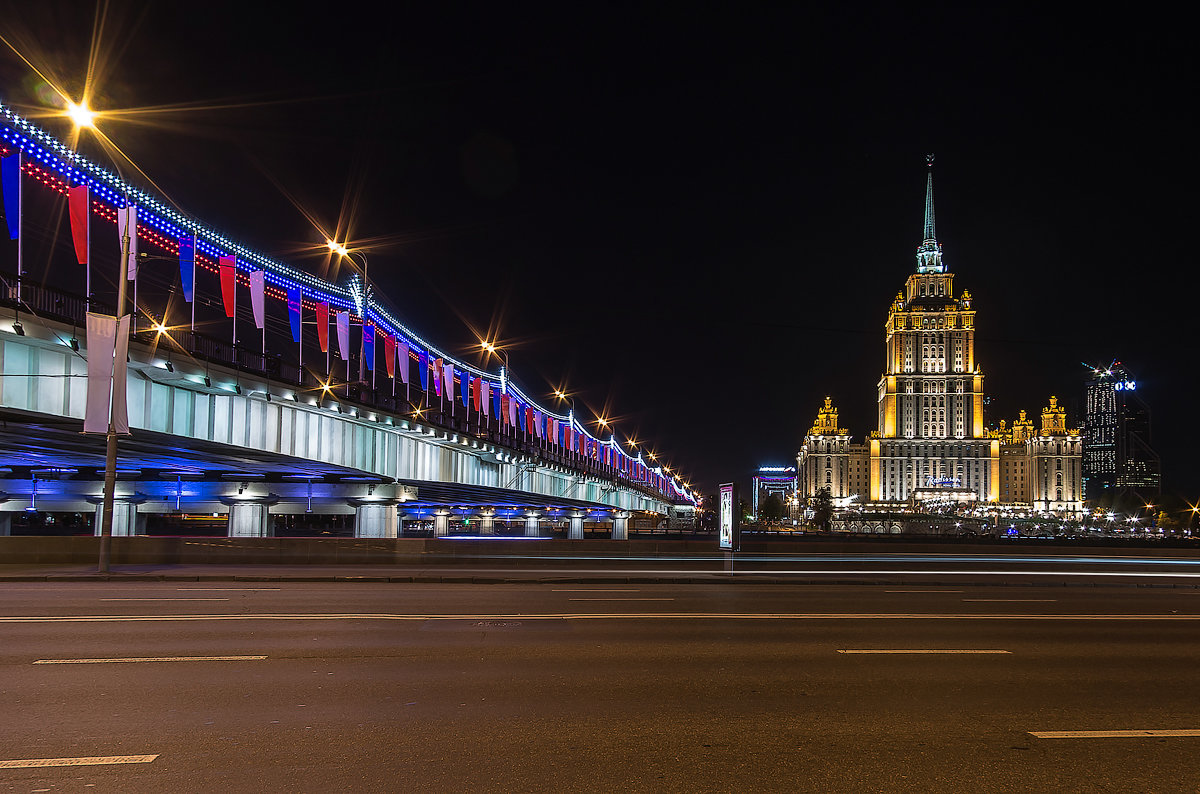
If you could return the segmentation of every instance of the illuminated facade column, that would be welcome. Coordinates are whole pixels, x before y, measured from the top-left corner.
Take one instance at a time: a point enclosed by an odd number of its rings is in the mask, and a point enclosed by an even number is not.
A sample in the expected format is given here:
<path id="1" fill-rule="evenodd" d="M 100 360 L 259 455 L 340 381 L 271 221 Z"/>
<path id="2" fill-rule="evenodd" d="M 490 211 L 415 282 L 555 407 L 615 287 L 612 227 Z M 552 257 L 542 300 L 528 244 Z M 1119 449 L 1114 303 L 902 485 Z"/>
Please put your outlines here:
<path id="1" fill-rule="evenodd" d="M 585 514 L 580 511 L 575 511 L 569 514 L 569 518 L 568 539 L 583 539 L 584 535 L 584 528 L 583 523 Z"/>
<path id="2" fill-rule="evenodd" d="M 439 509 L 434 512 L 434 527 L 433 531 L 434 537 L 443 537 L 450 534 L 449 522 L 450 516 L 450 510 L 443 509 Z"/>
<path id="3" fill-rule="evenodd" d="M 137 514 L 137 506 L 144 499 L 123 499 L 118 497 L 114 498 L 112 536 L 126 536 L 145 535 L 146 516 Z M 100 535 L 103 518 L 103 509 L 101 501 L 96 502 L 94 535 Z"/>
<path id="4" fill-rule="evenodd" d="M 480 535 L 495 535 L 495 518 L 496 512 L 494 508 L 485 508 L 481 510 L 479 518 L 480 522 Z"/>
<path id="5" fill-rule="evenodd" d="M 530 510 L 525 513 L 525 537 L 540 537 L 540 519 L 541 513 Z"/>
<path id="6" fill-rule="evenodd" d="M 275 500 L 269 499 L 221 499 L 229 506 L 228 521 L 228 537 L 258 538 L 273 537 L 273 523 L 269 511 L 270 504 Z M 119 514 L 114 513 L 114 519 Z"/>
<path id="7" fill-rule="evenodd" d="M 631 513 L 623 510 L 617 510 L 612 513 L 612 527 L 611 538 L 615 540 L 628 540 L 628 524 Z"/>
<path id="8" fill-rule="evenodd" d="M 399 500 L 383 500 L 351 499 L 347 501 L 355 508 L 354 537 L 359 538 L 397 538 L 399 531 L 399 516 L 396 506 Z"/>

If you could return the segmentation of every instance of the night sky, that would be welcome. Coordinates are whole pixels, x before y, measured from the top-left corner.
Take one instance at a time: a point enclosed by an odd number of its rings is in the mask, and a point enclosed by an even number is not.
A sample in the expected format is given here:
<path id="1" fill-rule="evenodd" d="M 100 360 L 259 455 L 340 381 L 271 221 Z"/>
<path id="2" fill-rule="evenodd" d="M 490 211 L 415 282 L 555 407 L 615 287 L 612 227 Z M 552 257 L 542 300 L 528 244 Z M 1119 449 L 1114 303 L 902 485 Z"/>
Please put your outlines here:
<path id="1" fill-rule="evenodd" d="M 827 393 L 858 440 L 876 427 L 875 388 L 884 365 L 883 326 L 890 301 L 914 269 L 923 221 L 925 154 L 933 151 L 938 236 L 958 290 L 970 289 L 978 312 L 976 352 L 990 397 L 988 423 L 1039 410 L 1056 393 L 1079 425 L 1086 363 L 1124 361 L 1151 406 L 1167 491 L 1200 498 L 1194 424 L 1196 259 L 1191 241 L 1195 213 L 1194 58 L 1180 19 L 1047 15 L 1045 9 L 906 12 L 858 7 L 845 12 L 736 4 L 708 11 L 688 6 L 489 6 L 429 9 L 401 3 L 379 12 L 358 4 L 205 3 L 112 4 L 104 21 L 94 104 L 100 110 L 169 106 L 104 129 L 180 208 L 247 246 L 319 274 L 328 258 L 303 253 L 324 240 L 309 219 L 352 240 L 370 239 L 371 277 L 400 317 L 434 343 L 478 364 L 478 334 L 506 342 L 517 381 L 534 396 L 561 387 L 576 394 L 576 406 L 614 419 L 619 438 L 645 441 L 704 491 L 727 479 L 747 482 L 755 466 L 789 464 Z M 94 27 L 88 3 L 1 4 L 0 32 L 53 81 L 78 94 Z M 7 50 L 0 58 L 0 99 L 32 117 L 47 106 L 28 67 Z M 46 118 L 41 125 L 59 135 L 67 128 Z"/>

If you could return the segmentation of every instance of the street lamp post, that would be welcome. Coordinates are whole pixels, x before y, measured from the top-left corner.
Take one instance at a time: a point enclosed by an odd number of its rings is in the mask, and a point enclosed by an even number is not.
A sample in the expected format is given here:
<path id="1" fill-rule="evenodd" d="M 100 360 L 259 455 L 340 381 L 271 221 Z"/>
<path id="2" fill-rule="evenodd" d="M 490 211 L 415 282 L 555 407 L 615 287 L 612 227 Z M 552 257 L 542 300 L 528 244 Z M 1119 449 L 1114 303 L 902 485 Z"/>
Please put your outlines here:
<path id="1" fill-rule="evenodd" d="M 100 573 L 109 573 L 110 565 L 118 447 L 117 434 L 114 419 L 114 391 L 117 387 L 115 379 L 117 361 L 115 351 L 120 345 L 114 345 L 114 354 L 110 369 L 109 416 L 106 437 L 105 471 L 103 488 L 98 567 Z M 121 328 L 120 321 L 125 312 L 127 296 L 127 273 L 130 245 L 130 225 L 127 219 L 121 239 L 121 256 L 118 268 L 117 331 Z M 77 131 L 87 128 L 94 129 L 96 113 L 88 108 L 86 102 L 69 104 L 67 112 Z M 110 158 L 125 191 L 127 213 L 130 202 L 128 191 L 119 164 L 115 158 Z M 131 231 L 136 235 L 136 227 Z"/>
<path id="2" fill-rule="evenodd" d="M 100 573 L 109 573 L 110 563 L 118 445 L 114 417 L 115 409 L 113 395 L 117 386 L 115 382 L 116 361 L 115 352 L 110 371 L 109 416 L 106 438 L 105 472 L 103 490 L 98 567 Z M 121 327 L 120 320 L 124 315 L 127 296 L 127 281 L 125 272 L 118 272 L 117 329 L 119 334 Z M 128 267 L 129 235 L 129 225 L 127 222 L 121 240 L 121 264 L 119 268 Z M 120 349 L 117 344 L 114 349 Z"/>

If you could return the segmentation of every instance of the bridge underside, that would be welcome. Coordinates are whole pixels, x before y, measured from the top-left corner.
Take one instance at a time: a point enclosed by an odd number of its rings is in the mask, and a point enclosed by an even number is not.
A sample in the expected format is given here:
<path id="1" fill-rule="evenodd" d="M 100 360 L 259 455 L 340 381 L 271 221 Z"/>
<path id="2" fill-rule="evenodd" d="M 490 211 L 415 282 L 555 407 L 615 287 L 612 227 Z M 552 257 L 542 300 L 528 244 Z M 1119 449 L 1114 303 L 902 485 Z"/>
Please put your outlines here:
<path id="1" fill-rule="evenodd" d="M 403 509 L 472 508 L 549 512 L 558 511 L 612 511 L 611 505 L 490 486 L 393 478 L 315 460 L 296 458 L 255 449 L 175 436 L 148 430 L 138 430 L 119 439 L 119 491 L 173 501 L 180 482 L 187 482 L 189 496 L 208 503 L 251 491 L 279 497 L 304 498 L 308 511 L 353 513 L 347 500 L 381 491 L 395 494 Z M 106 437 L 82 432 L 82 421 L 3 408 L 0 413 L 0 498 L 16 504 L 0 504 L 0 510 L 19 511 L 33 495 L 35 478 L 42 509 L 94 502 L 104 475 Z"/>

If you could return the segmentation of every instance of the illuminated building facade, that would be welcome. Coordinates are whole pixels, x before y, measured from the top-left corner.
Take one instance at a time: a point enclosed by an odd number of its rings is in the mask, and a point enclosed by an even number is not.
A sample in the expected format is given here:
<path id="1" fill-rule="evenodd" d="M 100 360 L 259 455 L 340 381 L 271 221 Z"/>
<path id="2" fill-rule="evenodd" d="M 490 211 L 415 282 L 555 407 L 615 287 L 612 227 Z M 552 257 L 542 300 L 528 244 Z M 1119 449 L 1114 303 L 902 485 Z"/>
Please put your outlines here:
<path id="1" fill-rule="evenodd" d="M 821 489 L 828 489 L 836 506 L 843 506 L 854 501 L 865 502 L 869 493 L 869 461 L 867 444 L 852 444 L 850 432 L 838 426 L 838 410 L 827 396 L 825 402 L 804 440 L 797 458 L 798 479 L 801 497 L 811 496 Z"/>
<path id="2" fill-rule="evenodd" d="M 1040 427 L 1036 428 L 1023 410 L 1009 429 L 1002 420 L 999 430 L 993 434 L 1000 442 L 1000 503 L 1028 508 L 1040 513 L 1070 515 L 1082 512 L 1084 505 L 1083 474 L 1083 435 L 1080 430 L 1067 428 L 1065 409 L 1058 405 L 1057 398 L 1051 395 L 1048 405 L 1042 411 Z"/>
<path id="3" fill-rule="evenodd" d="M 777 467 L 763 466 L 758 469 L 752 483 L 752 513 L 757 521 L 759 517 L 760 499 L 773 495 L 779 496 L 783 505 L 785 514 L 790 515 L 794 510 L 796 490 L 796 469 L 792 467 Z"/>
<path id="4" fill-rule="evenodd" d="M 853 444 L 850 431 L 839 426 L 837 410 L 828 396 L 797 455 L 800 498 L 808 498 L 827 487 L 839 507 L 855 501 L 881 509 L 927 509 L 1007 502 L 1043 512 L 1067 514 L 1082 510 L 1082 435 L 1066 428 L 1065 412 L 1052 396 L 1038 429 L 1023 413 L 1010 430 L 1002 423 L 1000 432 L 985 430 L 983 376 L 975 356 L 975 312 L 969 291 L 955 292 L 954 277 L 942 259 L 942 248 L 936 237 L 931 171 L 927 177 L 924 238 L 916 254 L 916 268 L 889 308 L 886 329 L 886 368 L 877 387 L 878 427 L 862 445 Z"/>
<path id="5" fill-rule="evenodd" d="M 878 429 L 870 439 L 870 501 L 893 503 L 949 497 L 956 501 L 994 501 L 998 500 L 999 444 L 983 430 L 983 378 L 974 354 L 974 311 L 969 291 L 955 295 L 954 278 L 943 259 L 936 234 L 931 170 L 927 176 L 924 238 L 916 253 L 917 267 L 891 305 L 886 326 L 887 367 L 878 385 Z"/>
<path id="6" fill-rule="evenodd" d="M 1086 383 L 1083 465 L 1086 494 L 1089 500 L 1109 503 L 1133 497 L 1144 499 L 1156 497 L 1161 491 L 1161 468 L 1159 458 L 1151 446 L 1151 420 L 1149 407 L 1139 394 L 1137 381 L 1118 361 L 1111 365 L 1093 368 L 1092 378 Z"/>

